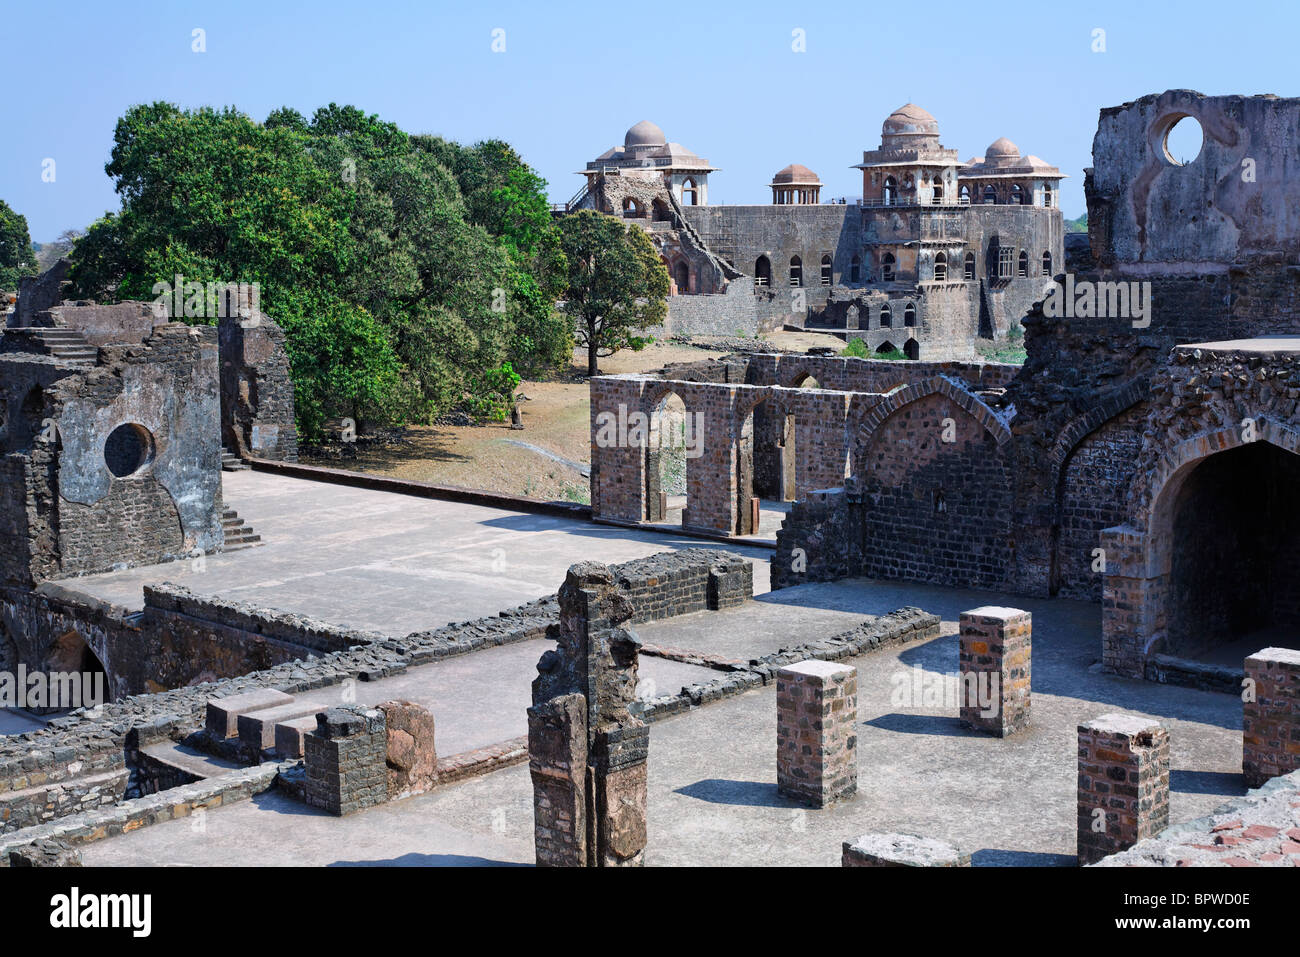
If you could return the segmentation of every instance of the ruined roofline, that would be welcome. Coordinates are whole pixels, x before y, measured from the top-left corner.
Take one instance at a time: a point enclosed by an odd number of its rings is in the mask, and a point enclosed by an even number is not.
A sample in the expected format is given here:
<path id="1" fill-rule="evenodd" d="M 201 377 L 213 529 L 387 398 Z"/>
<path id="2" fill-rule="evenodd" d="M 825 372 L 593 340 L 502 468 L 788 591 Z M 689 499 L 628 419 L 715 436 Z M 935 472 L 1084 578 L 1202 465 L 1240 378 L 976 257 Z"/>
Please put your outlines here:
<path id="1" fill-rule="evenodd" d="M 1136 106 L 1151 104 L 1161 99 L 1172 95 L 1192 97 L 1201 100 L 1245 101 L 1255 99 L 1294 103 L 1300 106 L 1300 97 L 1282 97 L 1272 93 L 1242 94 L 1205 94 L 1195 90 L 1183 88 L 1172 88 L 1159 93 L 1150 93 L 1115 106 L 1101 108 L 1098 115 L 1103 118 L 1119 114 Z"/>

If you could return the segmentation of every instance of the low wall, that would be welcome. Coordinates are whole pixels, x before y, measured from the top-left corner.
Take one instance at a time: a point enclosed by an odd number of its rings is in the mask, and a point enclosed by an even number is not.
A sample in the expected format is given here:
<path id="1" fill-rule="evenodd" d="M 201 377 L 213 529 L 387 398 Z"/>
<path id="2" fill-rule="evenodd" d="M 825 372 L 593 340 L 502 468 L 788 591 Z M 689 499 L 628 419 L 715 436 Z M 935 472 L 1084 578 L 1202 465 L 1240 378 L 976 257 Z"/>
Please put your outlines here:
<path id="1" fill-rule="evenodd" d="M 371 680 L 402 672 L 408 667 L 504 644 L 544 638 L 549 626 L 558 622 L 558 601 L 551 595 L 486 618 L 451 625 L 397 639 L 332 626 L 309 618 L 255 607 L 244 603 L 201 597 L 171 584 L 146 590 L 147 607 L 136 627 L 123 619 L 116 624 L 133 637 L 142 660 L 163 641 L 173 656 L 186 646 L 210 663 L 241 644 L 295 656 L 246 674 L 149 693 L 122 696 L 92 711 L 80 710 L 50 721 L 44 729 L 0 737 L 0 834 L 122 801 L 145 782 L 163 778 L 151 775 L 139 750 L 153 742 L 185 740 L 204 726 L 206 700 L 266 688 L 298 694 L 355 680 Z M 739 603 L 752 595 L 752 565 L 738 555 L 705 548 L 658 554 L 611 568 L 635 603 L 647 604 L 642 621 Z M 79 610 L 87 622 L 105 612 L 88 606 Z M 32 594 L 33 604 L 52 601 L 48 595 Z M 73 608 L 65 620 L 77 621 Z M 659 593 L 668 582 L 667 596 Z"/>

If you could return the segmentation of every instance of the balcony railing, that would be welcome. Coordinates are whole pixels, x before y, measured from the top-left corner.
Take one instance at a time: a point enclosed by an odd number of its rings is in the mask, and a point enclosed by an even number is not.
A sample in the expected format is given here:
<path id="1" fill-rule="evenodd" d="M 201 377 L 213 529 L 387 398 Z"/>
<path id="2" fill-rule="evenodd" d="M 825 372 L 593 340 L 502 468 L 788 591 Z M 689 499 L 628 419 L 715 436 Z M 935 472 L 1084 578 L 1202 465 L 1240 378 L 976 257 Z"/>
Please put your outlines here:
<path id="1" fill-rule="evenodd" d="M 859 199 L 858 206 L 877 208 L 884 207 L 914 207 L 921 206 L 944 207 L 968 207 L 972 204 L 969 197 L 959 197 L 955 199 L 942 198 L 937 200 L 933 199 L 923 202 L 917 199 L 910 199 L 887 201 L 883 199 Z"/>

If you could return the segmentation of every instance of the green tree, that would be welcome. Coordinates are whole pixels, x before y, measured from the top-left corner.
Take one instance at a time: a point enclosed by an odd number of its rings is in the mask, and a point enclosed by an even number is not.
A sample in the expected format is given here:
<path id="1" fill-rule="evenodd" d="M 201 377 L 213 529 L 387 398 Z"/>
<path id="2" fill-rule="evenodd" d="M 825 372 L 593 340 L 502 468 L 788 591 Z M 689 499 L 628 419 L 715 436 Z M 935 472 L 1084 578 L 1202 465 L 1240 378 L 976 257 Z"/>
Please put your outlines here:
<path id="1" fill-rule="evenodd" d="M 15 211 L 4 201 L 0 199 L 0 289 L 10 290 L 16 289 L 20 276 L 35 274 L 37 257 L 32 245 L 26 219 Z"/>
<path id="2" fill-rule="evenodd" d="M 663 321 L 666 316 L 670 277 L 647 235 L 638 226 L 626 226 L 615 218 L 584 209 L 561 219 L 560 243 L 569 267 L 564 311 L 574 320 L 576 338 L 588 351 L 588 375 L 598 375 L 598 357 L 608 356 L 623 348 L 642 349 L 649 339 L 636 334 Z"/>
<path id="3" fill-rule="evenodd" d="M 74 249 L 72 278 L 77 294 L 98 298 L 154 298 L 156 285 L 181 274 L 186 281 L 259 283 L 263 310 L 283 326 L 297 384 L 300 427 L 309 439 L 325 418 L 341 414 L 378 421 L 427 421 L 451 407 L 483 408 L 478 399 L 497 394 L 493 373 L 512 361 L 521 367 L 567 359 L 572 347 L 565 320 L 553 307 L 563 284 L 563 259 L 541 181 L 504 143 L 467 148 L 430 137 L 416 137 L 355 107 L 329 104 L 309 119 L 291 108 L 276 109 L 261 125 L 234 109 L 182 110 L 166 102 L 133 107 L 118 121 L 108 172 L 122 198 L 122 210 L 95 222 Z M 473 190 L 469 203 L 462 182 Z"/>

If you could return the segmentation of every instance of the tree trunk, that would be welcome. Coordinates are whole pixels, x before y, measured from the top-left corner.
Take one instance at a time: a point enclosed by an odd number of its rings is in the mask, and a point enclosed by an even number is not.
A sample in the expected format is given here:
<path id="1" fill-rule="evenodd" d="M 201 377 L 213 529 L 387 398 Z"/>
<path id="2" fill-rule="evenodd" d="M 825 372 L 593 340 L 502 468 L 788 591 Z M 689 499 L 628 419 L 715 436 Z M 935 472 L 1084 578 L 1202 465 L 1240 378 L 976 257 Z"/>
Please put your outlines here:
<path id="1" fill-rule="evenodd" d="M 592 377 L 599 374 L 598 365 L 598 344 L 594 336 L 588 335 L 588 376 Z"/>

